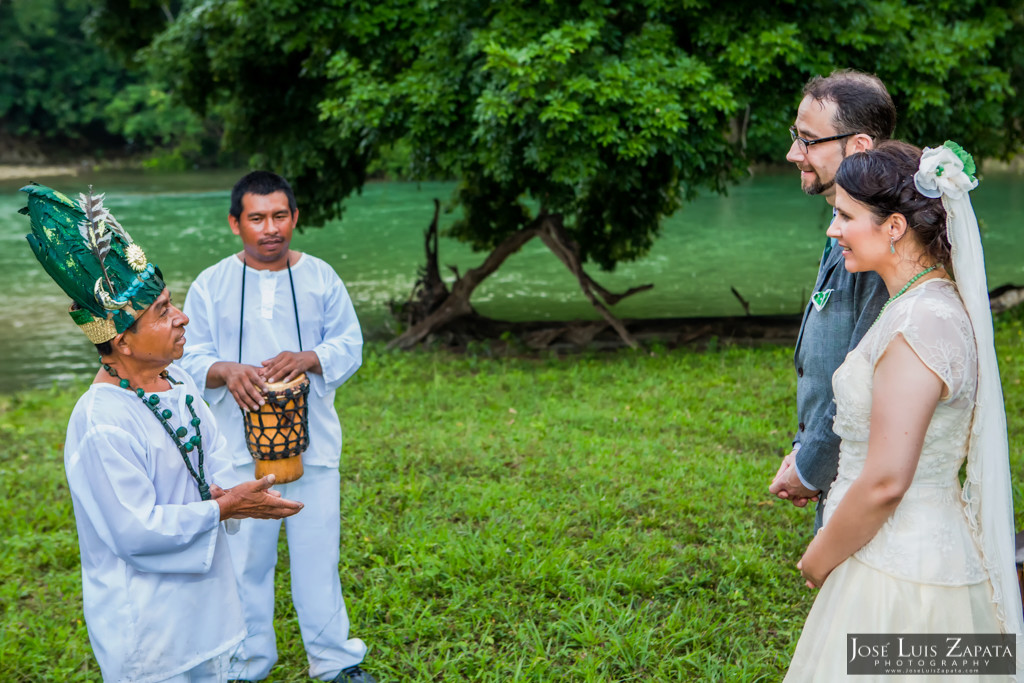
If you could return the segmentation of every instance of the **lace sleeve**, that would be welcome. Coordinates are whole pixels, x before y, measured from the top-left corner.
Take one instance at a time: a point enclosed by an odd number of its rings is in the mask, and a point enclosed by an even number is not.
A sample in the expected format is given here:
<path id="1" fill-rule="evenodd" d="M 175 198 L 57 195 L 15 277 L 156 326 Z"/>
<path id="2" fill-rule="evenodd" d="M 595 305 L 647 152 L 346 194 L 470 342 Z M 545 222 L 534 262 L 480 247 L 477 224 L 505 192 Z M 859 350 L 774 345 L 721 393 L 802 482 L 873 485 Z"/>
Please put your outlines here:
<path id="1" fill-rule="evenodd" d="M 977 382 L 977 354 L 971 323 L 953 284 L 943 280 L 934 280 L 913 290 L 892 303 L 877 323 L 878 329 L 870 350 L 872 364 L 876 366 L 889 344 L 897 335 L 901 335 L 923 363 L 941 379 L 946 387 L 942 397 L 944 402 L 973 401 Z"/>

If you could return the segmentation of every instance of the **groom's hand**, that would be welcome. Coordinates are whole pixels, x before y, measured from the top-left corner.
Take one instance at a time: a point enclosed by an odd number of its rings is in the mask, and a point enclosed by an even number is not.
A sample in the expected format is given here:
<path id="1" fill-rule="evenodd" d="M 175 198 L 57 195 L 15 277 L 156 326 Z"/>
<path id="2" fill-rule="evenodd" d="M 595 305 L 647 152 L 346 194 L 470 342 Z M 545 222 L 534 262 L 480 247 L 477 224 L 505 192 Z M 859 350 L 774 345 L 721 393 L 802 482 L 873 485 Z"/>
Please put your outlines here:
<path id="1" fill-rule="evenodd" d="M 796 473 L 795 462 L 795 450 L 785 456 L 775 477 L 769 488 L 769 492 L 784 500 L 789 500 L 797 507 L 804 507 L 811 501 L 817 501 L 820 491 L 809 489 L 803 485 Z"/>

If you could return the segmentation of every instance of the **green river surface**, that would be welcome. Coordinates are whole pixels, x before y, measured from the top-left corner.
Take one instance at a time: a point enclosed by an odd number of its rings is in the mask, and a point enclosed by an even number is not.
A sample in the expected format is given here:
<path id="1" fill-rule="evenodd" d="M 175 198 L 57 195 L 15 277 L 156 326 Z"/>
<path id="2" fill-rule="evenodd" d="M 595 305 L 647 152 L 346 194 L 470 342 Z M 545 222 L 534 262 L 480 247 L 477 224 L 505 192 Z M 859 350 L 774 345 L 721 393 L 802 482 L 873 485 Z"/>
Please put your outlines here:
<path id="1" fill-rule="evenodd" d="M 650 282 L 655 289 L 632 296 L 612 309 L 622 318 L 741 316 L 744 310 L 729 289 L 734 286 L 749 303 L 754 315 L 800 313 L 812 287 L 831 211 L 823 199 L 802 195 L 795 172 L 765 172 L 732 188 L 727 196 L 703 195 L 664 222 L 662 233 L 647 257 L 604 274 L 593 266 L 589 273 L 614 292 Z M 393 333 L 387 302 L 407 298 L 424 259 L 423 234 L 432 216 L 434 197 L 447 203 L 456 184 L 447 182 L 413 183 L 383 182 L 367 184 L 362 193 L 347 199 L 343 219 L 295 234 L 291 246 L 329 261 L 345 281 L 367 336 L 383 338 Z M 92 184 L 96 192 L 107 192 L 106 205 L 162 271 L 179 305 L 192 280 L 201 270 L 241 247 L 227 225 L 229 191 L 239 172 L 195 172 L 178 175 L 108 172 L 40 180 L 74 198 Z M 23 237 L 29 230 L 27 217 L 18 214 L 26 196 L 17 191 L 26 181 L 2 181 L 0 185 L 0 289 L 4 293 L 0 310 L 0 393 L 91 377 L 96 367 L 96 352 L 67 316 L 68 299 L 39 266 Z M 507 320 L 565 320 L 598 318 L 568 270 L 536 239 L 476 289 L 472 304 L 484 315 Z M 972 195 L 983 232 L 990 289 L 1008 283 L 1024 285 L 1024 177 L 1011 173 L 989 173 Z M 439 263 L 448 282 L 455 278 L 445 266 L 454 265 L 462 272 L 479 264 L 485 256 L 442 236 Z M 455 216 L 442 213 L 442 230 Z"/>

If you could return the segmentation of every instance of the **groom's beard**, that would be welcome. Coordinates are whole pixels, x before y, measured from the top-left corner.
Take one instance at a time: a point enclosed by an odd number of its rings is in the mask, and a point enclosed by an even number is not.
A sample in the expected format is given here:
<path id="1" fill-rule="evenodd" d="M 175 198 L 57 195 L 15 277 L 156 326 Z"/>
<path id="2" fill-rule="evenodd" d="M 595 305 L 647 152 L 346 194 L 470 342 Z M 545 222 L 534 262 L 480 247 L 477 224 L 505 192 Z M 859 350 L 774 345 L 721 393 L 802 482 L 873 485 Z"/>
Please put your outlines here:
<path id="1" fill-rule="evenodd" d="M 810 185 L 801 189 L 808 195 L 813 196 L 823 194 L 831 190 L 835 185 L 835 172 L 830 180 L 824 183 L 820 181 L 819 171 L 812 166 L 811 168 L 815 177 L 814 182 Z M 846 158 L 845 144 L 841 149 L 841 158 L 844 159 Z M 839 171 L 837 166 L 836 172 Z"/>
<path id="2" fill-rule="evenodd" d="M 816 178 L 813 184 L 807 187 L 803 188 L 805 193 L 808 195 L 813 196 L 822 194 L 830 190 L 835 184 L 835 180 L 834 178 L 826 183 L 822 183 Z"/>

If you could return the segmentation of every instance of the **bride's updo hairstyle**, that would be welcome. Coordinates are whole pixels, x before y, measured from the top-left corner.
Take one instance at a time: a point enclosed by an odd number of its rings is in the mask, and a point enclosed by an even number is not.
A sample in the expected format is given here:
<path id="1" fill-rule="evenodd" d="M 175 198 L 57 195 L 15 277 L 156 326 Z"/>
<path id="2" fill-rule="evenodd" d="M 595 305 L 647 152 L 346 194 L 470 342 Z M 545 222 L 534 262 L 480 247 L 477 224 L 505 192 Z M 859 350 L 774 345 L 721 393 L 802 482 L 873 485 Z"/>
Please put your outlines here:
<path id="1" fill-rule="evenodd" d="M 836 183 L 853 199 L 869 208 L 880 223 L 895 213 L 902 214 L 929 258 L 942 265 L 949 271 L 951 267 L 951 250 L 946 231 L 946 213 L 940 198 L 929 198 L 922 195 L 915 186 L 914 175 L 918 170 L 922 152 L 919 148 L 904 142 L 891 140 L 880 143 L 875 149 L 853 154 L 844 159 L 836 173 Z"/>

